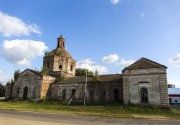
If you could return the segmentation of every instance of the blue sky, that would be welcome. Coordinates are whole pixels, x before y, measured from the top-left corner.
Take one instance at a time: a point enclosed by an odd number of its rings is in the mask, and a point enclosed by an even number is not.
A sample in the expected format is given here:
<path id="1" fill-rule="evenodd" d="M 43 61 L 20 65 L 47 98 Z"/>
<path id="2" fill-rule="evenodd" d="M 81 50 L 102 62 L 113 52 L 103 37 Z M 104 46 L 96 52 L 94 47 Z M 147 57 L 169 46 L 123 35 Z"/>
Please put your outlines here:
<path id="1" fill-rule="evenodd" d="M 0 77 L 0 81 L 5 82 L 12 77 L 15 69 L 20 69 L 21 71 L 27 68 L 37 69 L 41 69 L 42 65 L 43 54 L 45 51 L 49 51 L 55 48 L 57 43 L 57 38 L 62 34 L 66 40 L 66 48 L 72 56 L 77 62 L 77 67 L 84 67 L 93 70 L 98 69 L 100 74 L 117 73 L 121 73 L 122 69 L 140 58 L 145 57 L 162 64 L 168 67 L 167 73 L 169 82 L 174 84 L 178 87 L 180 87 L 180 8 L 180 0 L 50 0 L 12 0 L 0 0 Z"/>

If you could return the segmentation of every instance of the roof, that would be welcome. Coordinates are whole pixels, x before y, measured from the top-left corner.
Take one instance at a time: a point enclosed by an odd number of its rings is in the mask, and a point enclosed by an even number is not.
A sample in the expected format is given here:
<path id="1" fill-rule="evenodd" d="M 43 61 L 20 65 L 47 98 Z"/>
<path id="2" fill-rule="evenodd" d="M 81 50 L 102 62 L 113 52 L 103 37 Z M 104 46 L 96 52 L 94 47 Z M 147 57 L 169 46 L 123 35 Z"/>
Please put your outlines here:
<path id="1" fill-rule="evenodd" d="M 46 53 L 46 56 L 54 55 L 59 56 L 67 57 L 72 58 L 70 54 L 67 52 L 69 51 L 67 51 L 63 48 L 57 48 L 48 53 Z"/>
<path id="2" fill-rule="evenodd" d="M 24 71 L 19 74 L 21 74 L 26 71 L 28 70 L 39 76 L 42 76 L 42 73 L 39 71 L 34 70 L 30 69 L 25 69 Z"/>
<path id="3" fill-rule="evenodd" d="M 123 71 L 126 70 L 143 69 L 156 68 L 167 68 L 167 67 L 163 65 L 153 61 L 146 58 L 143 58 L 143 57 L 137 61 L 129 66 L 123 69 Z"/>
<path id="4" fill-rule="evenodd" d="M 110 81 L 122 81 L 122 74 L 111 74 L 107 75 L 100 75 L 100 81 L 102 82 L 104 82 L 107 81 L 105 82 Z M 74 77 L 70 77 L 68 78 L 63 81 L 57 83 L 57 84 L 72 83 L 85 83 L 86 79 L 86 77 L 84 76 L 76 76 Z M 87 82 L 91 82 L 92 81 L 92 77 L 87 77 Z"/>
<path id="5" fill-rule="evenodd" d="M 180 88 L 168 88 L 168 94 L 180 94 Z"/>

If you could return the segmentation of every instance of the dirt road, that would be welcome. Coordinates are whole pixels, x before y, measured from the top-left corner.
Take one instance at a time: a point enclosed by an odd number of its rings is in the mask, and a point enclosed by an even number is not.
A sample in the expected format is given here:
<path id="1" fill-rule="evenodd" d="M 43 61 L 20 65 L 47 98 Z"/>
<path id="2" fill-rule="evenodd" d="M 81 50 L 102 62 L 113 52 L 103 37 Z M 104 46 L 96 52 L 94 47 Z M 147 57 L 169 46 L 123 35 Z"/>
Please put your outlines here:
<path id="1" fill-rule="evenodd" d="M 180 125 L 180 121 L 176 120 L 156 120 L 138 119 L 112 119 L 95 117 L 91 117 L 85 116 L 87 117 L 73 116 L 64 115 L 54 114 L 37 113 L 27 112 L 20 112 L 14 111 L 0 110 L 0 125 Z"/>

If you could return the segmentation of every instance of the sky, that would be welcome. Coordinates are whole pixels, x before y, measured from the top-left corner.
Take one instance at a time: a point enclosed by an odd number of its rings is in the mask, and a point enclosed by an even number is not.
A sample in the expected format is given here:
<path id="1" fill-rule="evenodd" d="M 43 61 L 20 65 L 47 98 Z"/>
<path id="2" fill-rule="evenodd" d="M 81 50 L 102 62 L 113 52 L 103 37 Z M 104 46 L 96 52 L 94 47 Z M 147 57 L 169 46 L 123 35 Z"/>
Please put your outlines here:
<path id="1" fill-rule="evenodd" d="M 177 86 L 175 87 L 180 87 L 180 0 L 25 0 L 0 0 L 0 81 L 4 84 L 13 77 L 14 71 L 18 69 L 22 71 L 28 68 L 40 70 L 42 67 L 44 53 L 57 47 L 57 39 L 61 34 L 65 38 L 66 49 L 77 62 L 77 67 L 86 68 L 93 71 L 98 70 L 99 74 L 106 74 L 121 73 L 122 69 L 143 57 L 147 58 L 164 65 L 168 67 L 167 74 L 168 82 Z"/>

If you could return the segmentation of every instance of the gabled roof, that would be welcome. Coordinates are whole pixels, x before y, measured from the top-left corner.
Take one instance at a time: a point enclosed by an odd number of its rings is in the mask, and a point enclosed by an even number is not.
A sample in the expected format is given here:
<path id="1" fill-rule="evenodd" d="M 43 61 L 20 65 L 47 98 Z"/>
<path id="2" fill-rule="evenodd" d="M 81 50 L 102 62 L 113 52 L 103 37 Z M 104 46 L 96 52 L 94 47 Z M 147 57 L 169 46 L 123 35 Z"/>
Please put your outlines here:
<path id="1" fill-rule="evenodd" d="M 134 63 L 127 67 L 123 69 L 123 71 L 127 70 L 142 69 L 157 68 L 167 68 L 167 67 L 163 65 L 153 61 L 146 58 L 142 58 L 140 59 Z"/>
<path id="2" fill-rule="evenodd" d="M 24 71 L 19 74 L 23 74 L 22 73 L 29 70 L 31 72 L 39 76 L 42 76 L 42 73 L 39 71 L 34 70 L 30 69 L 25 69 Z"/>
<path id="3" fill-rule="evenodd" d="M 108 75 L 100 75 L 100 80 L 101 82 L 114 81 L 122 81 L 122 74 L 110 74 Z M 61 82 L 56 83 L 58 84 L 71 83 L 85 83 L 86 77 L 84 76 L 76 76 L 74 77 L 70 77 Z M 91 82 L 92 81 L 92 77 L 87 77 L 87 82 Z"/>

